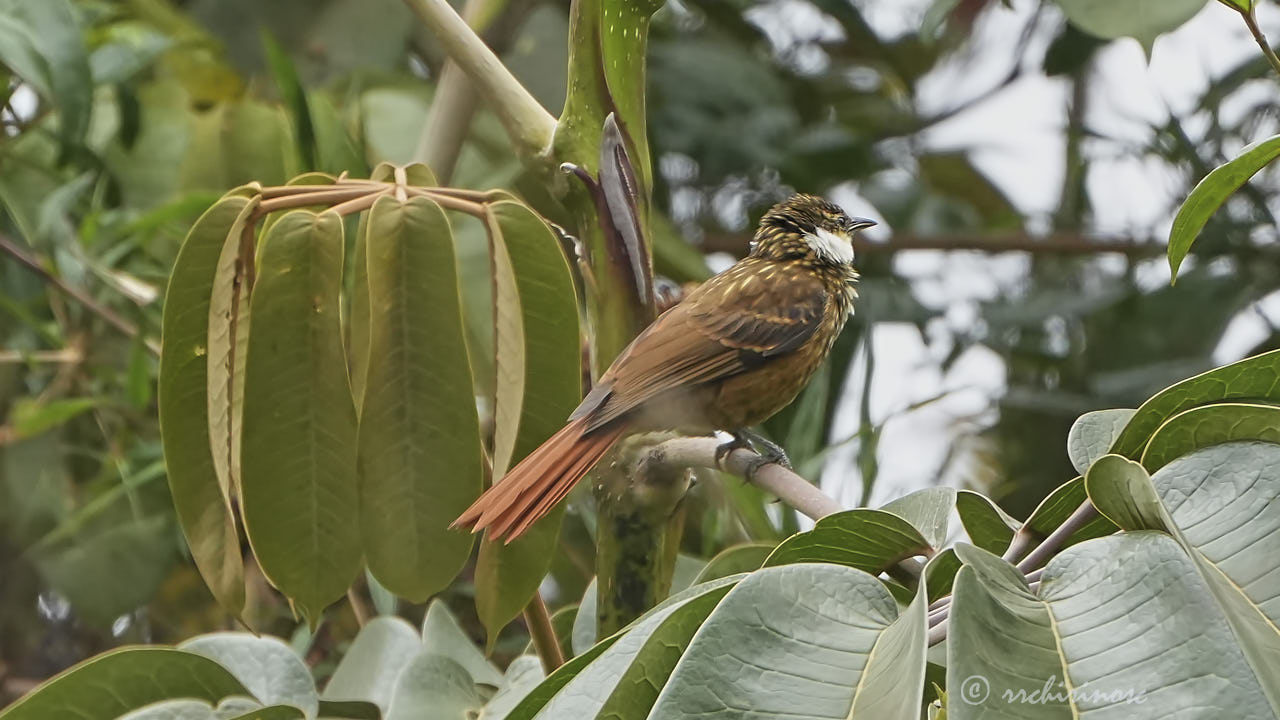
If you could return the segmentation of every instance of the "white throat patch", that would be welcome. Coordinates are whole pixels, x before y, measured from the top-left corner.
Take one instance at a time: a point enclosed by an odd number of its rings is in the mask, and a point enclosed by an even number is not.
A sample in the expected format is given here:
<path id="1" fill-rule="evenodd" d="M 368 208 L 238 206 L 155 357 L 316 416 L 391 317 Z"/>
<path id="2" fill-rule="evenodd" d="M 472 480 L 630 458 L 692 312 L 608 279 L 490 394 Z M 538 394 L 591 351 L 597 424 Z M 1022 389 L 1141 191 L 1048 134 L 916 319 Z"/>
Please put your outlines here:
<path id="1" fill-rule="evenodd" d="M 854 259 L 854 253 L 851 241 L 847 236 L 840 235 L 823 228 L 818 228 L 815 232 L 804 236 L 808 243 L 818 256 L 831 263 L 847 265 L 852 263 Z"/>

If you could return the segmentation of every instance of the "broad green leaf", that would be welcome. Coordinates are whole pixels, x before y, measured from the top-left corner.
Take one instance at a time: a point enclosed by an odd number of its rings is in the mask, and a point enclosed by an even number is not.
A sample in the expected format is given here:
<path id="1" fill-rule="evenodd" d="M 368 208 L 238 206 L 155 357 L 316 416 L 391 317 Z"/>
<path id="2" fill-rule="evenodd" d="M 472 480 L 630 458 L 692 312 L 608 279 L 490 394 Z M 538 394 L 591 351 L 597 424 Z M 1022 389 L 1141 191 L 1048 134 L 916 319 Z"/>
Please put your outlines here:
<path id="1" fill-rule="evenodd" d="M 461 628 L 443 600 L 434 600 L 428 607 L 423 623 L 422 636 L 422 645 L 426 653 L 446 657 L 456 662 L 464 668 L 476 683 L 498 686 L 502 681 L 502 675 L 476 646 L 472 640 Z"/>
<path id="2" fill-rule="evenodd" d="M 233 191 L 204 213 L 188 233 L 170 273 L 162 321 L 162 350 L 159 367 L 158 403 L 161 434 L 169 484 L 176 511 L 195 563 L 213 595 L 227 611 L 238 618 L 244 606 L 243 566 L 238 537 L 226 488 L 220 482 L 210 444 L 208 396 L 208 336 L 211 295 L 219 260 L 230 230 L 253 210 L 253 202 L 240 191 Z"/>
<path id="3" fill-rule="evenodd" d="M 369 322 L 369 358 L 360 425 L 360 490 L 363 545 L 370 571 L 391 592 L 419 603 L 446 587 L 465 563 L 473 545 L 472 536 L 448 526 L 479 494 L 483 475 L 483 450 L 462 317 L 450 226 L 440 206 L 425 198 L 414 197 L 403 203 L 391 196 L 382 196 L 369 211 L 366 250 L 370 314 L 351 323 Z"/>
<path id="4" fill-rule="evenodd" d="M 1080 717 L 1168 718 L 1195 707 L 1209 717 L 1274 718 L 1255 676 L 1189 558 L 1166 534 L 1138 531 L 1095 540 L 1068 549 L 1049 563 L 1042 578 L 1038 595 L 1031 593 L 1014 567 L 970 545 L 956 548 L 966 565 L 957 576 L 948 632 L 948 716 L 961 720 L 969 718 Z"/>
<path id="5" fill-rule="evenodd" d="M 1280 156 L 1280 136 L 1274 136 L 1246 146 L 1237 157 L 1212 170 L 1195 186 L 1179 208 L 1171 227 L 1167 251 L 1172 275 L 1175 280 L 1180 265 L 1209 219 L 1229 197 L 1249 180 L 1256 173 Z"/>
<path id="6" fill-rule="evenodd" d="M 1231 441 L 1256 439 L 1271 442 L 1280 442 L 1280 406 L 1237 403 L 1222 403 L 1190 409 L 1176 415 L 1162 425 L 1152 437 L 1142 455 L 1142 465 L 1153 473 L 1174 459 L 1200 448 Z"/>
<path id="7" fill-rule="evenodd" d="M 1086 488 L 1093 504 L 1100 512 L 1119 527 L 1126 530 L 1162 530 L 1167 526 L 1160 514 L 1159 500 L 1150 485 L 1150 478 L 1142 465 L 1119 455 L 1106 455 L 1096 461 L 1086 476 Z"/>
<path id="8" fill-rule="evenodd" d="M 920 533 L 932 548 L 939 549 L 946 544 L 950 515 L 955 506 L 957 494 L 953 488 L 945 487 L 937 487 L 920 490 L 894 500 L 879 509 L 895 514 L 911 523 Z"/>
<path id="9" fill-rule="evenodd" d="M 630 658 L 643 651 L 648 638 L 686 605 L 710 594 L 720 595 L 722 589 L 733 585 L 748 576 L 740 575 L 720 579 L 696 586 L 675 594 L 646 613 L 623 630 L 597 643 L 588 651 L 569 660 L 529 693 L 508 716 L 508 720 L 529 720 L 535 716 L 550 720 L 561 716 L 547 710 L 548 704 L 554 702 L 557 707 L 570 707 L 582 702 L 598 706 L 604 700 L 594 689 L 603 677 L 606 687 L 612 688 L 617 680 L 616 670 L 627 666 Z M 614 646 L 632 633 L 638 633 L 637 642 L 629 643 L 607 662 L 606 667 L 597 673 L 594 661 L 609 652 Z M 592 673 L 579 681 L 579 676 L 588 671 Z"/>
<path id="10" fill-rule="evenodd" d="M 926 566 L 926 577 L 928 584 L 928 600 L 932 602 L 951 594 L 955 577 L 962 564 L 953 548 L 947 548 L 932 558 Z"/>
<path id="11" fill-rule="evenodd" d="M 82 517 L 74 516 L 28 551 L 30 559 L 47 583 L 70 601 L 80 619 L 86 624 L 106 628 L 122 614 L 131 612 L 154 596 L 178 558 L 172 543 L 173 526 L 167 512 L 135 520 L 128 517 L 116 523 L 97 523 L 81 528 Z M 50 543 L 50 538 L 67 530 L 65 540 Z M 127 504 L 127 499 L 122 492 L 118 502 L 122 510 Z"/>
<path id="12" fill-rule="evenodd" d="M 1207 0 L 1057 0 L 1069 20 L 1079 28 L 1091 34 L 1105 38 L 1132 37 L 1139 41 L 1149 56 L 1156 37 L 1179 27 L 1197 13 Z"/>
<path id="13" fill-rule="evenodd" d="M 288 705 L 302 710 L 307 718 L 316 718 L 318 709 L 318 698 L 310 670 L 287 644 L 276 638 L 237 632 L 224 632 L 197 636 L 179 644 L 178 649 L 209 658 L 233 674 L 256 699 L 265 705 Z"/>
<path id="14" fill-rule="evenodd" d="M 692 583 L 695 585 L 735 574 L 754 571 L 762 566 L 775 547 L 773 543 L 748 543 L 727 548 L 709 561 L 701 570 Z"/>
<path id="15" fill-rule="evenodd" d="M 489 698 L 460 664 L 446 657 L 424 653 L 414 657 L 398 678 L 385 720 L 465 720 L 476 717 Z"/>
<path id="16" fill-rule="evenodd" d="M 1280 582 L 1274 569 L 1274 558 L 1280 557 L 1280 449 L 1280 445 L 1255 441 L 1229 443 L 1200 449 L 1173 461 L 1152 475 L 1152 484 L 1166 511 L 1166 522 L 1189 554 L 1223 610 L 1270 701 L 1273 712 L 1280 716 Z"/>
<path id="17" fill-rule="evenodd" d="M 239 498 L 239 486 L 244 390 L 245 360 L 247 351 L 250 312 L 249 301 L 249 274 L 253 268 L 255 240 L 252 229 L 246 227 L 259 202 L 254 197 L 226 231 L 226 237 L 218 257 L 208 304 L 207 363 L 207 400 L 209 440 L 219 484 L 229 509 Z M 246 186 L 246 192 L 257 191 L 256 185 Z"/>
<path id="18" fill-rule="evenodd" d="M 856 509 L 827 516 L 819 520 L 812 530 L 792 536 L 779 545 L 765 561 L 765 567 L 814 562 L 835 563 L 877 574 L 903 559 L 929 552 L 929 544 L 913 525 L 897 515 L 882 510 Z"/>
<path id="19" fill-rule="evenodd" d="M 343 248 L 342 221 L 336 214 L 293 211 L 281 218 L 268 232 L 260 251 L 260 270 L 250 305 L 254 320 L 246 361 L 242 462 L 243 513 L 247 534 L 265 576 L 295 603 L 314 628 L 324 607 L 343 595 L 361 567 L 357 512 L 355 414 L 347 375 L 339 319 Z"/>
<path id="20" fill-rule="evenodd" d="M 532 655 L 522 655 L 509 664 L 497 693 L 485 706 L 477 720 L 503 720 L 546 676 L 540 659 Z"/>
<path id="21" fill-rule="evenodd" d="M 761 569 L 740 582 L 720 601 L 698 630 L 677 663 L 648 716 L 652 718 L 692 717 L 739 718 L 746 707 L 761 717 L 849 717 L 862 706 L 876 718 L 917 718 L 923 679 L 925 644 L 924 599 L 901 615 L 891 595 L 875 577 L 859 570 L 837 565 L 808 563 Z"/>
<path id="22" fill-rule="evenodd" d="M 494 481 L 563 426 L 580 399 L 582 379 L 577 297 L 569 265 L 556 234 L 539 216 L 518 201 L 502 200 L 488 206 L 486 222 L 493 257 L 495 342 Z M 558 510 L 534 525 L 527 533 L 508 544 L 482 543 L 476 570 L 477 611 L 491 639 L 520 612 L 540 585 L 553 556 L 563 510 Z"/>
<path id="23" fill-rule="evenodd" d="M 1084 475 L 1092 463 L 1101 456 L 1106 455 L 1120 433 L 1136 411 L 1132 409 L 1108 409 L 1085 413 L 1074 422 L 1069 432 L 1067 440 L 1067 452 L 1074 467 L 1079 474 Z"/>
<path id="24" fill-rule="evenodd" d="M 0 0 L 0 61 L 57 108 L 59 133 L 64 143 L 79 144 L 87 133 L 93 101 L 93 82 L 79 12 L 69 0 Z"/>
<path id="25" fill-rule="evenodd" d="M 1144 403 L 1117 438 L 1109 451 L 1136 459 L 1140 456 L 1151 437 L 1165 421 L 1190 408 L 1228 400 L 1265 400 L 1280 401 L 1280 350 L 1262 354 L 1211 370 L 1178 383 L 1160 392 Z"/>
<path id="26" fill-rule="evenodd" d="M 1009 546 L 1021 523 L 1010 516 L 991 500 L 982 494 L 966 490 L 959 490 L 956 499 L 956 510 L 971 542 L 982 549 L 995 554 L 1002 554 Z"/>
<path id="27" fill-rule="evenodd" d="M 1084 477 L 1077 477 L 1056 488 L 1040 503 L 1025 523 L 1027 527 L 1042 536 L 1048 536 L 1079 508 L 1088 497 L 1085 487 Z M 1064 547 L 1090 539 L 1110 534 L 1117 530 L 1116 526 L 1104 517 L 1097 517 L 1085 524 L 1069 538 Z"/>
<path id="28" fill-rule="evenodd" d="M 385 713 L 390 701 L 395 682 L 401 671 L 413 657 L 422 652 L 422 641 L 418 632 L 404 620 L 396 617 L 378 617 L 368 622 L 358 633 L 332 675 L 321 697 L 325 700 L 361 700 L 372 702 Z"/>
<path id="29" fill-rule="evenodd" d="M 1245 12 L 1251 12 L 1255 4 L 1255 0 L 1218 0 L 1229 7 Z"/>
<path id="30" fill-rule="evenodd" d="M 112 720 L 125 713 L 162 700 L 181 698 L 197 699 L 215 703 L 228 696 L 249 694 L 234 676 L 215 662 L 202 656 L 170 648 L 154 647 L 127 647 L 108 651 L 75 666 L 43 683 L 0 713 L 2 720 L 50 720 L 54 718 L 74 717 L 80 720 Z"/>

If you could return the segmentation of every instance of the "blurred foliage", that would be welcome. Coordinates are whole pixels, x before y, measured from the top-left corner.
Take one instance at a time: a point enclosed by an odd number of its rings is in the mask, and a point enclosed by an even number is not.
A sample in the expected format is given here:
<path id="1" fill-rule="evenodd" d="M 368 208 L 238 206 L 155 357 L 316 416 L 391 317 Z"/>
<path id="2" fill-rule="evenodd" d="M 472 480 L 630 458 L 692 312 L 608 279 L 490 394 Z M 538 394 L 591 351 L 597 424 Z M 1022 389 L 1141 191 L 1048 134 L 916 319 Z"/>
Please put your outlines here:
<path id="1" fill-rule="evenodd" d="M 911 252 L 865 254 L 862 305 L 822 377 L 767 429 L 792 449 L 798 469 L 858 488 L 875 485 L 876 442 L 889 418 L 857 411 L 856 463 L 827 462 L 840 401 L 867 397 L 878 376 L 868 340 L 880 322 L 912 327 L 943 375 L 972 349 L 987 349 L 1002 362 L 1005 389 L 988 411 L 953 418 L 955 445 L 937 476 L 996 495 L 1020 518 L 1073 470 L 1062 442 L 1075 416 L 1097 407 L 1133 407 L 1154 390 L 1207 367 L 1228 325 L 1280 288 L 1280 272 L 1260 244 L 1274 237 L 1274 210 L 1263 191 L 1276 183 L 1265 171 L 1209 221 L 1174 288 L 1156 257 L 1057 253 L 1055 239 L 1088 235 L 1093 223 L 1087 179 L 1115 151 L 1168 169 L 1185 189 L 1258 135 L 1276 129 L 1275 97 L 1248 92 L 1270 69 L 1253 55 L 1214 80 L 1191 112 L 1148 128 L 1147 140 L 1099 146 L 1106 129 L 1089 126 L 1085 103 L 1102 41 L 1069 25 L 1055 5 L 1029 15 L 1025 34 L 1045 41 L 1013 43 L 1008 74 L 973 99 L 940 111 L 926 92 L 931 75 L 963 71 L 986 51 L 977 47 L 980 30 L 1009 8 L 993 0 L 940 1 L 902 33 L 878 30 L 868 11 L 893 0 L 694 0 L 670 3 L 653 18 L 647 99 L 654 188 L 656 264 L 680 283 L 703 276 L 702 252 L 745 252 L 746 230 L 765 208 L 794 188 L 864 201 L 902 237 L 964 238 L 979 251 L 984 237 L 1035 230 L 1045 251 L 1021 255 L 1013 274 L 1007 258 L 938 263 L 929 275 L 906 271 Z M 309 169 L 364 177 L 376 163 L 413 161 L 443 57 L 397 0 L 0 0 L 0 239 L 11 251 L 0 264 L 0 653 L 0 679 L 42 678 L 107 647 L 135 641 L 170 641 L 231 624 L 204 588 L 178 531 L 163 473 L 155 406 L 156 361 L 145 341 L 158 338 L 162 292 L 183 234 L 224 189 L 252 180 L 272 185 Z M 929 130 L 1027 74 L 1058 77 L 1079 101 L 1065 116 L 1061 150 L 1068 170 L 1057 210 L 1049 218 L 1027 216 L 1001 191 L 1012 179 L 984 175 L 965 148 L 941 150 L 924 141 Z M 485 35 L 546 108 L 563 105 L 568 24 L 565 4 L 512 1 Z M 701 482 L 690 498 L 684 550 L 702 558 L 750 540 L 782 540 L 799 524 L 743 483 Z M 482 110 L 473 121 L 450 184 L 473 188 L 510 187 L 538 202 L 496 119 Z M 592 573 L 593 519 L 586 502 L 574 501 L 552 569 L 558 606 L 580 597 Z M 483 344 L 490 259 L 482 241 L 461 259 L 469 332 Z M 354 617 L 333 612 L 314 635 L 298 629 L 298 645 L 321 677 L 354 633 Z M 298 628 L 290 610 L 251 565 L 247 613 L 253 626 L 287 637 Z M 467 581 L 444 594 L 470 632 L 479 635 Z M 12 257 L 30 257 L 59 284 L 96 300 L 95 311 Z M 497 652 L 519 653 L 527 637 L 508 627 Z M 901 409 L 927 401 L 903 388 Z M 459 222 L 457 232 L 479 238 L 483 228 Z M 4 683 L 0 704 L 24 687 Z M 1255 351 L 1280 344 L 1275 331 Z"/>

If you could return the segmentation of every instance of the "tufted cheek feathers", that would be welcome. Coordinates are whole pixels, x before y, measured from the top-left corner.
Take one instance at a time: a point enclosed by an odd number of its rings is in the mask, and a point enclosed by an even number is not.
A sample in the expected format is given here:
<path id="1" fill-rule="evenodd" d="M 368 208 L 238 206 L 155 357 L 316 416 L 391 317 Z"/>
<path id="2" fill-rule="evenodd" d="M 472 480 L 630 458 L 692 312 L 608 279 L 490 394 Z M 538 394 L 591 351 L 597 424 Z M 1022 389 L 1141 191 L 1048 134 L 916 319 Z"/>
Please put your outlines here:
<path id="1" fill-rule="evenodd" d="M 831 231 L 824 228 L 818 228 L 813 232 L 805 235 L 805 239 L 818 257 L 830 263 L 841 265 L 849 265 L 853 263 L 854 253 L 851 240 L 848 235 Z"/>

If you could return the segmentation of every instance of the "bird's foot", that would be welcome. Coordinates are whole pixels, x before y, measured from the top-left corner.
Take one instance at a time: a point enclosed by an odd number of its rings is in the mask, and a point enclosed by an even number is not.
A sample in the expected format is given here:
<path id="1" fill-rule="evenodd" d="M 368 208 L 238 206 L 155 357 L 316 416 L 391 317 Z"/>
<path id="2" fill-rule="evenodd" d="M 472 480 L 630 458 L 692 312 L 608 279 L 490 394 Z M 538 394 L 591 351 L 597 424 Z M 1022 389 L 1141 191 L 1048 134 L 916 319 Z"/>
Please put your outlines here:
<path id="1" fill-rule="evenodd" d="M 723 459 L 736 449 L 746 449 L 755 452 L 757 456 L 748 462 L 744 475 L 746 481 L 753 481 L 756 473 L 765 465 L 778 464 L 790 469 L 791 463 L 784 449 L 752 430 L 741 429 L 730 433 L 733 439 L 718 446 L 715 453 L 716 464 L 723 468 Z"/>

